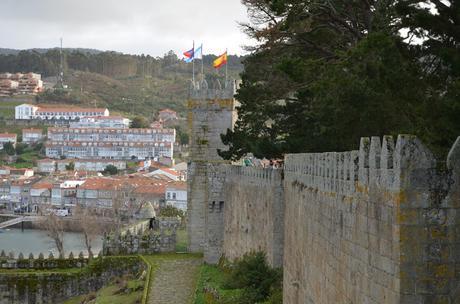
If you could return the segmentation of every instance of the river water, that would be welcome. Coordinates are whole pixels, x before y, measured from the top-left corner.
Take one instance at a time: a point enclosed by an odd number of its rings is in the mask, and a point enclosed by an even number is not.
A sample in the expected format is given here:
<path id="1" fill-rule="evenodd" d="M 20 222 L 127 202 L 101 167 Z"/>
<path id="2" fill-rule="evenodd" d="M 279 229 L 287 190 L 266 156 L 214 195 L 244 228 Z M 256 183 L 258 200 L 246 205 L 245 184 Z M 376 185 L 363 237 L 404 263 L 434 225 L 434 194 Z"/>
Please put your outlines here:
<path id="1" fill-rule="evenodd" d="M 47 236 L 46 231 L 34 229 L 23 229 L 25 230 L 11 228 L 13 229 L 4 229 L 0 235 L 0 251 L 4 250 L 6 254 L 12 251 L 15 253 L 16 258 L 21 251 L 26 259 L 32 252 L 36 258 L 41 251 L 46 257 L 47 257 L 51 251 L 56 258 L 58 255 L 56 248 L 52 239 Z M 77 256 L 81 250 L 86 256 L 87 252 L 82 233 L 66 232 L 64 234 L 64 249 L 66 253 L 66 257 L 72 250 L 74 256 Z M 95 255 L 102 249 L 102 238 L 97 238 L 92 245 L 92 250 Z"/>

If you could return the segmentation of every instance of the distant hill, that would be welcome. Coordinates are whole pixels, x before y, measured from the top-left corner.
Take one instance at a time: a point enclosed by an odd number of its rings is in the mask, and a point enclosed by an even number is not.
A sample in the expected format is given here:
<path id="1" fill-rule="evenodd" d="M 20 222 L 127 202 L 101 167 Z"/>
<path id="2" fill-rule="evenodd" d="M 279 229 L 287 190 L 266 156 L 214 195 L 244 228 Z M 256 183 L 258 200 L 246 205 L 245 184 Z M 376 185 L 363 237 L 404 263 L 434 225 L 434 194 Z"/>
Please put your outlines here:
<path id="1" fill-rule="evenodd" d="M 0 55 L 17 55 L 19 52 L 24 51 L 29 51 L 36 52 L 42 54 L 44 54 L 51 50 L 58 50 L 59 48 L 55 47 L 57 48 L 35 48 L 23 50 L 18 49 L 0 48 Z M 62 50 L 69 52 L 80 52 L 84 53 L 95 54 L 102 53 L 103 51 L 95 49 L 83 48 L 65 48 Z"/>
<path id="2" fill-rule="evenodd" d="M 172 51 L 162 57 L 155 57 L 140 55 L 131 55 L 114 52 L 103 52 L 95 50 L 79 49 L 65 49 L 65 65 L 64 80 L 70 89 L 54 91 L 50 90 L 37 97 L 38 101 L 42 103 L 65 103 L 69 104 L 107 106 L 112 110 L 133 115 L 143 115 L 150 118 L 158 110 L 165 107 L 174 109 L 185 115 L 185 104 L 189 82 L 192 77 L 192 65 L 183 61 Z M 26 72 L 30 71 L 40 73 L 44 77 L 52 77 L 58 74 L 60 58 L 58 49 L 36 49 L 7 54 L 0 54 L 0 72 Z M 217 79 L 224 80 L 224 69 L 217 71 L 211 67 L 216 55 L 205 55 L 203 61 L 205 78 L 210 81 Z M 228 78 L 237 79 L 243 68 L 241 56 L 228 56 Z M 201 61 L 197 61 L 196 67 L 196 77 L 200 78 Z M 6 52 L 9 49 L 0 49 Z"/>

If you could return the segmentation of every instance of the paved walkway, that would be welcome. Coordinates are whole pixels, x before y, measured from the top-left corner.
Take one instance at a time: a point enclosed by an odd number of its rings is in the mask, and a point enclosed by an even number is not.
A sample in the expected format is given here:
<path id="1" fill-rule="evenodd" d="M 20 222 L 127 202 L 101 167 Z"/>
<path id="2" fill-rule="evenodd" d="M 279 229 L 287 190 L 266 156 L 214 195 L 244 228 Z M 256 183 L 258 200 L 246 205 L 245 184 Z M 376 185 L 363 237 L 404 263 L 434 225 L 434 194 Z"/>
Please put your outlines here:
<path id="1" fill-rule="evenodd" d="M 188 304 L 192 302 L 200 266 L 202 262 L 200 258 L 189 257 L 191 258 L 182 257 L 175 259 L 159 259 L 155 268 L 153 275 L 153 280 L 151 283 L 151 288 L 149 294 L 149 304 Z"/>

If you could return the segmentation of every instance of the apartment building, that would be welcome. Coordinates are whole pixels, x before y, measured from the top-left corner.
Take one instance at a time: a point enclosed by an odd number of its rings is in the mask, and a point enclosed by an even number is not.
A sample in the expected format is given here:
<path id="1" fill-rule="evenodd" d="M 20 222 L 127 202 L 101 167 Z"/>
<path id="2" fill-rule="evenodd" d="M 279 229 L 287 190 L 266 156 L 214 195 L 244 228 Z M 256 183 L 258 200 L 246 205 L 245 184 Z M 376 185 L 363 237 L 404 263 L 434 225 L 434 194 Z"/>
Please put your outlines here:
<path id="1" fill-rule="evenodd" d="M 120 116 L 98 116 L 96 117 L 83 117 L 78 121 L 74 121 L 70 122 L 70 128 L 110 128 L 117 129 L 121 128 L 122 129 L 129 128 L 131 120 Z"/>
<path id="2" fill-rule="evenodd" d="M 62 159 L 64 160 L 49 159 L 37 160 L 38 172 L 43 173 L 50 173 L 68 171 L 67 169 L 70 164 L 73 163 L 74 170 L 81 171 L 96 172 L 100 172 L 104 170 L 108 165 L 113 165 L 119 170 L 126 170 L 126 161 L 118 160 L 108 160 L 102 159 L 98 160 L 90 159 Z"/>
<path id="3" fill-rule="evenodd" d="M 45 138 L 44 137 L 43 130 L 34 128 L 29 128 L 31 129 L 23 129 L 22 132 L 22 141 L 25 143 L 30 144 L 35 143 L 40 141 Z"/>
<path id="4" fill-rule="evenodd" d="M 83 159 L 110 159 L 119 160 L 142 159 L 157 159 L 162 157 L 173 158 L 173 144 L 175 140 L 175 129 L 126 129 L 92 128 L 48 128 L 48 141 L 46 145 L 46 156 L 50 158 L 62 158 L 60 157 Z"/>
<path id="5" fill-rule="evenodd" d="M 0 73 L 0 94 L 7 96 L 12 95 L 22 94 L 29 95 L 34 95 L 43 91 L 43 82 L 41 79 L 41 75 L 36 73 L 25 73 L 27 74 L 17 73 L 13 74 L 9 73 Z"/>
<path id="6" fill-rule="evenodd" d="M 90 108 L 72 107 L 68 107 L 60 106 L 54 107 L 47 105 L 40 105 L 22 104 L 15 107 L 15 120 L 63 120 L 68 121 L 75 120 L 79 120 L 85 117 L 94 117 L 109 116 L 109 110 L 106 108 Z"/>
<path id="7" fill-rule="evenodd" d="M 128 129 L 106 128 L 75 128 L 53 127 L 48 129 L 48 140 L 53 141 L 68 141 L 85 142 L 89 141 L 108 142 L 161 142 L 174 143 L 176 134 L 175 129 L 165 129 L 161 128 L 157 129 L 144 129 L 136 128 Z"/>
<path id="8" fill-rule="evenodd" d="M 8 79 L 0 79 L 0 96 L 9 96 L 13 95 L 14 92 L 16 92 L 19 85 L 19 82 Z"/>

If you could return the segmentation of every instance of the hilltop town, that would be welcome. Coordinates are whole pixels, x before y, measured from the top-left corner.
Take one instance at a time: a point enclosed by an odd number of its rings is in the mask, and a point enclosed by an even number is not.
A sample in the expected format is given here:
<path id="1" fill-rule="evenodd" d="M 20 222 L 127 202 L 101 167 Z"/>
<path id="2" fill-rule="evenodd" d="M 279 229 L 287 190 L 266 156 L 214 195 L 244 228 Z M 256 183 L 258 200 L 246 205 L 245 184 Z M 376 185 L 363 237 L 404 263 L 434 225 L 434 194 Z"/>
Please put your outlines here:
<path id="1" fill-rule="evenodd" d="M 104 215 L 104 209 L 112 209 L 110 199 L 124 194 L 133 196 L 133 208 L 137 208 L 144 203 L 152 204 L 157 213 L 161 207 L 169 205 L 186 211 L 187 192 L 186 194 L 187 166 L 184 161 L 176 163 L 175 157 L 186 155 L 186 146 L 182 146 L 176 139 L 176 130 L 167 126 L 175 123 L 179 118 L 175 111 L 168 109 L 160 110 L 156 121 L 152 121 L 150 125 L 134 127 L 130 119 L 120 116 L 111 116 L 108 108 L 88 108 L 42 104 L 21 104 L 16 106 L 14 118 L 18 124 L 24 126 L 19 134 L 13 133 L 0 133 L 0 148 L 2 153 L 0 205 L 3 213 L 24 214 L 42 214 L 46 210 L 52 209 L 59 213 L 65 210 L 65 214 L 71 216 L 75 206 L 80 205 L 91 207 Z M 33 156 L 26 167 L 19 161 L 27 154 Z M 175 153 L 175 149 L 184 153 Z"/>

